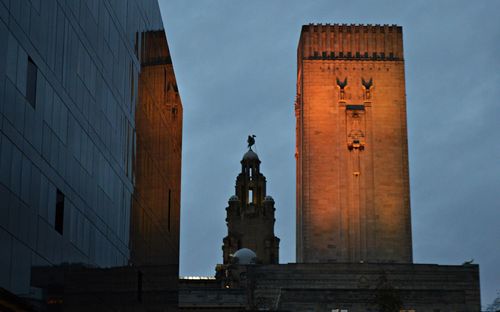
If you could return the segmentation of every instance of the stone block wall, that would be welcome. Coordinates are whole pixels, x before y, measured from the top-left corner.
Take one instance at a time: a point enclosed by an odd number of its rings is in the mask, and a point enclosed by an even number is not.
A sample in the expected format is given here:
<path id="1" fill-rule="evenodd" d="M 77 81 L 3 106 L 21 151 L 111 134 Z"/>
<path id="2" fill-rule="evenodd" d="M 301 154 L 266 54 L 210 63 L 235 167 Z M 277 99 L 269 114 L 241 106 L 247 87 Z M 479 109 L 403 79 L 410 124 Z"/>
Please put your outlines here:
<path id="1" fill-rule="evenodd" d="M 297 123 L 297 262 L 412 262 L 406 110 L 404 64 L 402 56 L 402 35 L 400 26 L 310 25 L 303 27 L 298 52 L 297 98 L 295 108 Z"/>

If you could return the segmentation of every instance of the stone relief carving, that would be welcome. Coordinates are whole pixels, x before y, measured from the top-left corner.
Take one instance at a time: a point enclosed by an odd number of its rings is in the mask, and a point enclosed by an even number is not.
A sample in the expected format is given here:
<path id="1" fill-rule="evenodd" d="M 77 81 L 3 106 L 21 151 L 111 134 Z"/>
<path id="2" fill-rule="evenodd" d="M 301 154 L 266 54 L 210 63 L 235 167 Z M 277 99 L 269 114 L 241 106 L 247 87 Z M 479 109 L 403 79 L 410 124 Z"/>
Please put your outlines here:
<path id="1" fill-rule="evenodd" d="M 361 78 L 361 81 L 364 88 L 364 100 L 368 100 L 371 99 L 371 89 L 373 85 L 373 80 L 370 76 L 370 78 L 367 82 L 364 78 Z"/>
<path id="2" fill-rule="evenodd" d="M 361 123 L 361 119 L 362 113 L 355 110 L 351 111 L 347 111 L 348 121 L 348 129 L 347 140 L 347 146 L 350 151 L 355 150 L 360 150 L 360 151 L 364 150 L 365 144 L 364 139 L 365 135 L 362 129 Z"/>
<path id="3" fill-rule="evenodd" d="M 342 81 L 337 77 L 336 80 L 338 87 L 340 88 L 339 97 L 340 100 L 344 100 L 345 98 L 345 87 L 346 87 L 348 82 L 347 77 Z"/>

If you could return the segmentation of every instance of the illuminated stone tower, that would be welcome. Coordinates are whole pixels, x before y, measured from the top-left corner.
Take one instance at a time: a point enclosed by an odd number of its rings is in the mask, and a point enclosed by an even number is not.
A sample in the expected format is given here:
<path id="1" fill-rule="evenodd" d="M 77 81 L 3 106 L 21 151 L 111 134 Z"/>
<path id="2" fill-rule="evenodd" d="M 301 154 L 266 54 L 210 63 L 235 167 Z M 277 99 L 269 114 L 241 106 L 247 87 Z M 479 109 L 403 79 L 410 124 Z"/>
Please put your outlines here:
<path id="1" fill-rule="evenodd" d="M 174 70 L 164 31 L 149 31 L 140 35 L 141 71 L 139 75 L 138 102 L 135 113 L 136 136 L 137 146 L 129 146 L 130 150 L 136 151 L 134 166 L 135 187 L 132 200 L 130 234 L 131 263 L 138 266 L 151 265 L 163 265 L 172 267 L 178 277 L 179 251 L 181 176 L 182 131 L 183 109 L 177 86 Z"/>
<path id="2" fill-rule="evenodd" d="M 412 257 L 405 88 L 402 30 L 400 26 L 342 25 L 311 25 L 303 26 L 298 49 L 297 96 L 295 107 L 296 117 L 297 203 L 297 262 L 388 262 L 411 263 Z"/>
<path id="3" fill-rule="evenodd" d="M 231 255 L 241 248 L 247 248 L 253 250 L 257 256 L 257 263 L 268 264 L 277 264 L 279 261 L 279 239 L 274 234 L 275 214 L 274 201 L 271 196 L 266 196 L 266 178 L 260 171 L 260 161 L 258 155 L 250 148 L 244 155 L 241 161 L 242 169 L 236 180 L 235 195 L 231 196 L 228 202 L 226 223 L 228 227 L 228 235 L 223 240 L 223 261 L 225 265 L 231 262 Z"/>

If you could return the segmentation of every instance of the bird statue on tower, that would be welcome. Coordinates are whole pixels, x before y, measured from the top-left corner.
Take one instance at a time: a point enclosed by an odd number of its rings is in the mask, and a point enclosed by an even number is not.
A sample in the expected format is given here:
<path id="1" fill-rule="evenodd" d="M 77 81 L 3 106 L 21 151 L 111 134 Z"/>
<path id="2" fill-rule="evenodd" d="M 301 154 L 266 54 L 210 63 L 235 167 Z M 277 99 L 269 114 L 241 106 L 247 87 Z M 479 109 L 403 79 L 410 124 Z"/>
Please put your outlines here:
<path id="1" fill-rule="evenodd" d="M 251 150 L 251 148 L 255 143 L 255 137 L 257 136 L 253 135 L 249 135 L 247 141 L 249 150 L 250 148 Z"/>

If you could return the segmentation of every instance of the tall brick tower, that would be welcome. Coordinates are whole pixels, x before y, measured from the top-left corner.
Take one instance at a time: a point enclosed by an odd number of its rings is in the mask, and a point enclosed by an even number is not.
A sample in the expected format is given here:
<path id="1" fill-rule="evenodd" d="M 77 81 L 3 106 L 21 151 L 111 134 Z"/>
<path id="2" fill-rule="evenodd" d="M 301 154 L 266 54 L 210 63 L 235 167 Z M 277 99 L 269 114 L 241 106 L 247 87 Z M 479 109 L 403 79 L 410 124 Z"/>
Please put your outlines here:
<path id="1" fill-rule="evenodd" d="M 295 105 L 296 121 L 297 202 L 297 262 L 387 262 L 412 263 L 412 257 L 405 88 L 402 28 L 394 25 L 311 25 L 303 26 L 298 49 L 297 96 Z"/>
<path id="2" fill-rule="evenodd" d="M 171 266 L 174 274 L 178 277 L 179 251 L 181 176 L 182 132 L 183 108 L 179 94 L 172 62 L 164 31 L 149 31 L 141 34 L 141 64 L 141 71 L 139 75 L 138 101 L 135 116 L 137 147 L 129 146 L 131 151 L 136 150 L 134 165 L 135 186 L 131 211 L 130 237 L 131 263 L 138 266 L 153 265 Z"/>
<path id="3" fill-rule="evenodd" d="M 241 161 L 242 169 L 236 180 L 235 193 L 228 201 L 227 214 L 226 220 L 228 228 L 228 235 L 223 240 L 223 260 L 225 265 L 231 262 L 230 255 L 242 248 L 247 248 L 252 250 L 257 254 L 257 263 L 268 264 L 277 264 L 279 261 L 279 239 L 274 234 L 275 214 L 274 201 L 272 197 L 266 195 L 266 178 L 260 171 L 260 161 L 258 155 L 250 148 L 244 155 Z"/>

